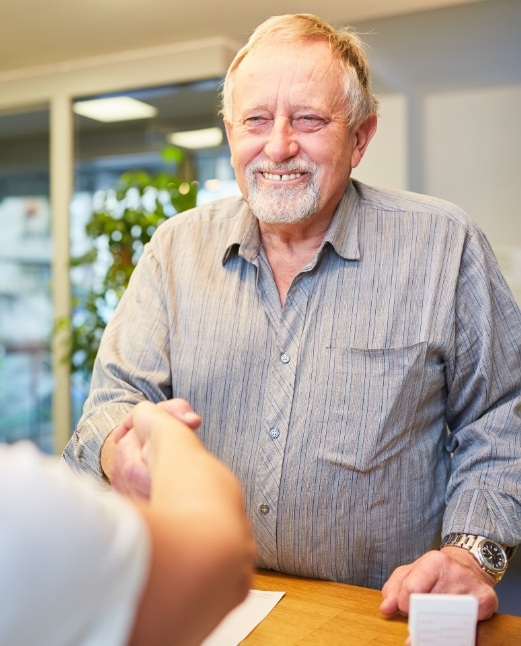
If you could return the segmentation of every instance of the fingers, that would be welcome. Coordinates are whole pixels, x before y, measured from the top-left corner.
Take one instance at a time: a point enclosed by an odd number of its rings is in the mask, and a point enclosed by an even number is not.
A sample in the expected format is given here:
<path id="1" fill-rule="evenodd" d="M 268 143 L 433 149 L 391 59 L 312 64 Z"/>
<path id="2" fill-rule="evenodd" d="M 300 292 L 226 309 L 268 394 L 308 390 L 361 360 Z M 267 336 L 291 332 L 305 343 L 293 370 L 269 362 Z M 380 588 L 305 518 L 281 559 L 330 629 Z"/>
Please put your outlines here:
<path id="1" fill-rule="evenodd" d="M 170 400 L 164 401 L 159 403 L 159 406 L 165 409 L 172 415 L 187 425 L 193 430 L 195 430 L 200 426 L 202 421 L 200 416 L 193 411 L 188 401 L 180 398 L 175 398 Z"/>
<path id="2" fill-rule="evenodd" d="M 201 424 L 202 420 L 200 416 L 193 411 L 188 401 L 180 398 L 173 399 L 164 401 L 157 404 L 157 406 L 163 409 L 193 430 L 196 430 Z M 113 432 L 113 440 L 117 443 L 135 424 L 135 420 L 138 416 L 142 421 L 145 415 L 153 415 L 152 407 L 156 406 L 150 402 L 141 402 L 135 406 L 133 410 L 129 412 L 119 426 Z M 146 423 L 140 421 L 145 427 Z"/>
<path id="3" fill-rule="evenodd" d="M 398 568 L 387 582 L 391 584 L 386 592 L 383 613 L 389 615 L 389 609 L 394 608 L 394 612 L 407 616 L 409 611 L 410 596 L 413 592 L 426 593 L 440 591 L 436 589 L 443 571 L 443 559 L 437 550 L 426 554 L 410 565 Z"/>
<path id="4" fill-rule="evenodd" d="M 173 416 L 194 431 L 201 425 L 201 418 L 192 409 L 189 403 L 185 400 L 178 398 L 155 404 L 147 401 L 138 403 L 111 434 L 114 445 L 110 480 L 113 487 L 119 492 L 136 500 L 148 500 L 150 493 L 150 476 L 147 464 L 148 463 L 151 435 L 155 426 L 167 428 L 175 426 L 172 419 Z"/>
<path id="5" fill-rule="evenodd" d="M 148 468 L 143 458 L 143 447 L 140 440 L 135 433 L 134 429 L 130 429 L 118 442 L 115 448 L 114 456 L 113 471 L 111 482 L 113 488 L 119 492 L 135 500 L 140 501 L 148 500 L 150 493 L 150 476 Z"/>
<path id="6" fill-rule="evenodd" d="M 133 424 L 132 419 L 133 421 L 133 415 L 134 411 L 131 411 L 120 424 L 117 428 L 112 431 L 113 439 L 115 443 L 119 442 L 122 437 L 129 431 Z"/>
<path id="7" fill-rule="evenodd" d="M 410 597 L 411 593 L 471 594 L 478 598 L 479 605 L 478 616 L 479 620 L 491 617 L 497 609 L 497 597 L 486 574 L 481 569 L 472 556 L 460 548 L 451 548 L 459 551 L 455 553 L 443 553 L 443 551 L 434 551 L 428 552 L 411 564 L 397 568 L 383 587 L 382 592 L 383 599 L 380 609 L 383 614 L 390 615 L 398 612 L 404 615 L 408 615 Z"/>
<path id="8" fill-rule="evenodd" d="M 483 589 L 482 594 L 477 595 L 479 604 L 478 609 L 478 619 L 479 621 L 491 618 L 496 612 L 498 607 L 498 598 L 496 592 L 491 588 Z"/>
<path id="9" fill-rule="evenodd" d="M 412 565 L 405 565 L 397 568 L 382 588 L 382 592 L 383 600 L 380 606 L 380 611 L 385 615 L 389 616 L 397 613 L 400 611 L 398 601 L 399 595 L 404 583 L 412 568 Z"/>

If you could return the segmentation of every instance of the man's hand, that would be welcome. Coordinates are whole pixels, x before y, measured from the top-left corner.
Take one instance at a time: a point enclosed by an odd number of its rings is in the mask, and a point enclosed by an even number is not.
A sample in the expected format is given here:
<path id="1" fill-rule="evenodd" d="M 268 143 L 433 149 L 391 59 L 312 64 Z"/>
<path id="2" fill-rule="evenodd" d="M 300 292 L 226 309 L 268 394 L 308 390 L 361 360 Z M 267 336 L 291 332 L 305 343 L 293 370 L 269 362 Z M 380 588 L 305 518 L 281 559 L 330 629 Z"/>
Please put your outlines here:
<path id="1" fill-rule="evenodd" d="M 482 570 L 476 560 L 468 551 L 458 547 L 449 546 L 437 551 L 428 552 L 411 564 L 399 567 L 394 571 L 382 589 L 383 602 L 380 607 L 381 612 L 386 615 L 398 613 L 408 615 L 411 593 L 472 594 L 479 601 L 478 620 L 489 619 L 497 611 L 498 601 L 497 596 L 493 588 L 494 582 L 493 577 Z"/>
<path id="2" fill-rule="evenodd" d="M 112 488 L 136 501 L 143 501 L 148 500 L 150 493 L 150 474 L 145 459 L 145 452 L 141 440 L 133 428 L 126 429 L 124 435 L 120 435 L 121 425 L 110 434 L 102 448 L 102 466 L 108 478 Z"/>
<path id="3" fill-rule="evenodd" d="M 102 448 L 101 457 L 101 462 L 103 470 L 113 488 L 135 500 L 139 501 L 148 500 L 150 493 L 150 477 L 147 465 L 147 457 L 149 437 L 149 432 L 146 425 L 142 425 L 138 433 L 133 427 L 133 411 L 131 411 L 120 425 L 109 434 Z M 197 429 L 201 423 L 201 418 L 192 409 L 189 403 L 185 400 L 177 398 L 157 404 L 166 410 L 193 430 Z"/>

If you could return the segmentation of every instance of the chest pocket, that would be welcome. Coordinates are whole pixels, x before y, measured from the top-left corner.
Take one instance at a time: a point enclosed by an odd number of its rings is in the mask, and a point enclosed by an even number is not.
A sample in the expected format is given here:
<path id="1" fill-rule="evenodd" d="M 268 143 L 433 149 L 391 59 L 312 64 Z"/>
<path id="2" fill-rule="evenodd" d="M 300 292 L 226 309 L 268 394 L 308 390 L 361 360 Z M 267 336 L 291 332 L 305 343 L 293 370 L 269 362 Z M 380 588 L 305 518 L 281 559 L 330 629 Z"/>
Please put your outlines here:
<path id="1" fill-rule="evenodd" d="M 361 471 L 367 471 L 380 467 L 400 454 L 409 446 L 410 437 L 417 424 L 417 416 L 424 396 L 443 389 L 443 364 L 433 359 L 430 366 L 427 361 L 427 343 L 421 343 L 407 347 L 380 349 L 331 348 L 331 366 L 335 380 L 335 391 L 343 394 L 330 403 L 327 419 L 328 428 L 335 431 L 325 433 L 326 440 L 323 445 L 323 460 L 330 465 Z M 426 394 L 424 385 L 427 380 L 431 382 Z"/>

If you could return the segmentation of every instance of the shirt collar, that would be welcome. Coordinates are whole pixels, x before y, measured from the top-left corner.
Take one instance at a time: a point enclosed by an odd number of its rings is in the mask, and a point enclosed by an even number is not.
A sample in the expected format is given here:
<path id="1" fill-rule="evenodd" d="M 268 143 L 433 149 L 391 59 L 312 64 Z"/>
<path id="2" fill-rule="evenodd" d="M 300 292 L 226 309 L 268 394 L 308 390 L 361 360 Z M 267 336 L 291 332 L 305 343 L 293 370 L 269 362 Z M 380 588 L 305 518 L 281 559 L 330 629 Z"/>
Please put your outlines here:
<path id="1" fill-rule="evenodd" d="M 250 210 L 246 201 L 243 201 L 242 207 L 239 212 L 229 236 L 222 260 L 223 266 L 228 261 L 232 254 L 236 252 L 250 262 L 254 260 L 260 252 L 261 244 L 259 229 L 257 220 Z"/>
<path id="2" fill-rule="evenodd" d="M 338 206 L 318 252 L 317 257 L 321 254 L 324 247 L 329 244 L 339 256 L 347 260 L 360 260 L 360 254 L 358 233 L 359 227 L 360 199 L 355 186 L 351 180 Z M 260 253 L 261 243 L 257 220 L 250 210 L 245 200 L 228 239 L 222 261 L 224 265 L 235 251 L 249 262 L 253 261 Z"/>
<path id="3" fill-rule="evenodd" d="M 359 235 L 360 199 L 356 188 L 351 180 L 340 202 L 319 250 L 319 254 L 327 244 L 333 247 L 336 253 L 341 257 L 347 260 L 360 260 Z"/>

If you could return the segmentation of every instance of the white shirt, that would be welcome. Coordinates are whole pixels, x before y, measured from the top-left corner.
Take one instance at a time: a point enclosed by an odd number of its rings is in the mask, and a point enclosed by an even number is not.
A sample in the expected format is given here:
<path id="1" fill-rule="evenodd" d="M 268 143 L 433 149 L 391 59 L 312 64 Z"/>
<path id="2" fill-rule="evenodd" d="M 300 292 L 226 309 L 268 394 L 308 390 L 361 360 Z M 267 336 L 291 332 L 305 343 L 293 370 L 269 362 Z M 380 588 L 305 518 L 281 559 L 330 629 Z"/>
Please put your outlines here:
<path id="1" fill-rule="evenodd" d="M 88 482 L 73 475 L 58 459 L 42 455 L 28 441 L 12 446 L 0 446 L 0 600 L 0 644 L 23 646 L 110 646 L 127 643 L 135 611 L 147 575 L 150 549 L 148 533 L 140 516 L 133 506 L 115 493 L 97 490 Z"/>

